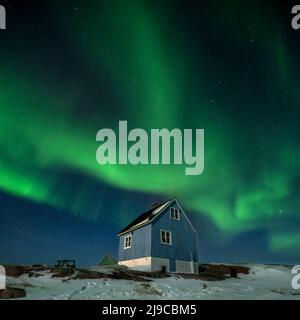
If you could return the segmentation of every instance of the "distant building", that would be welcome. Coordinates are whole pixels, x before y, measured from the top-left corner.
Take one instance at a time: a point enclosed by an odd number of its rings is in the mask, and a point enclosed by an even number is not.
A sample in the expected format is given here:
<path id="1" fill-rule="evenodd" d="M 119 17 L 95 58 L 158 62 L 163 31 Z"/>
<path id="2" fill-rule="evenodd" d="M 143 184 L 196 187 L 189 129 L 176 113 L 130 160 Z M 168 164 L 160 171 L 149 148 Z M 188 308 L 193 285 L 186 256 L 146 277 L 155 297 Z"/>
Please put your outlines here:
<path id="1" fill-rule="evenodd" d="M 125 228 L 118 233 L 119 239 L 119 264 L 136 270 L 153 271 L 166 270 L 167 272 L 188 273 L 198 273 L 197 233 L 197 232 L 184 211 L 176 199 L 174 199 L 162 204 L 158 204 L 148 211 L 137 218 Z"/>
<path id="2" fill-rule="evenodd" d="M 109 255 L 108 255 L 107 255 L 103 257 L 98 264 L 98 266 L 105 266 L 114 265 L 118 263 L 113 259 L 113 257 Z"/>

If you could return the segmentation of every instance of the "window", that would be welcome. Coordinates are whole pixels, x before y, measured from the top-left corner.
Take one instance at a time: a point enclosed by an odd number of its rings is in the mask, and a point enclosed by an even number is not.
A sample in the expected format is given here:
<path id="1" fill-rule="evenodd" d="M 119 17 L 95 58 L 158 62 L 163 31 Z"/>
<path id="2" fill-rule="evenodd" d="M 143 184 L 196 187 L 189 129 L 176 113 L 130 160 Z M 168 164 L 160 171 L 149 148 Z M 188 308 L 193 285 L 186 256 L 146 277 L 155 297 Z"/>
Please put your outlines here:
<path id="1" fill-rule="evenodd" d="M 171 218 L 176 220 L 180 220 L 180 218 L 181 210 L 176 208 L 171 208 Z"/>
<path id="2" fill-rule="evenodd" d="M 124 239 L 124 249 L 128 249 L 131 248 L 132 240 L 132 235 L 128 235 L 130 236 L 126 236 Z"/>
<path id="3" fill-rule="evenodd" d="M 161 243 L 163 244 L 172 245 L 172 239 L 171 232 L 163 230 L 162 229 L 160 233 L 161 239 Z"/>

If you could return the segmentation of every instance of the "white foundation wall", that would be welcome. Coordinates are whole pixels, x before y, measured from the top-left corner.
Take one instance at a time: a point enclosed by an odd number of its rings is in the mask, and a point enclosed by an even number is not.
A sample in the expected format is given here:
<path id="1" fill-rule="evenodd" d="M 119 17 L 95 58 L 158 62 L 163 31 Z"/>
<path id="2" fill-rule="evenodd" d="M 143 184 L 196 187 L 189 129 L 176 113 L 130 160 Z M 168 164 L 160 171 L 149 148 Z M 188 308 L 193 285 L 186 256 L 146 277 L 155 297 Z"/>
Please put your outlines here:
<path id="1" fill-rule="evenodd" d="M 166 272 L 170 272 L 170 264 L 169 259 L 160 258 L 154 257 L 143 257 L 145 258 L 141 258 L 123 261 L 119 261 L 118 264 L 126 266 L 131 269 L 141 271 L 153 272 L 157 271 L 161 271 L 163 266 L 167 267 L 166 268 Z M 176 260 L 176 272 L 179 273 L 198 273 L 198 268 L 197 263 L 196 263 L 192 261 L 184 261 Z"/>
<path id="2" fill-rule="evenodd" d="M 143 257 L 145 258 L 131 259 L 133 260 L 119 261 L 118 263 L 119 265 L 123 265 L 126 266 L 131 269 L 141 271 L 146 271 L 150 272 L 151 270 L 151 257 Z"/>
<path id="3" fill-rule="evenodd" d="M 176 272 L 179 273 L 198 273 L 197 267 L 197 263 L 196 263 L 192 261 L 184 261 L 176 260 Z"/>
<path id="4" fill-rule="evenodd" d="M 151 270 L 152 271 L 160 271 L 162 270 L 162 266 L 165 266 L 166 268 L 166 272 L 169 272 L 170 270 L 170 266 L 169 259 L 160 258 L 154 257 L 152 257 Z"/>
<path id="5" fill-rule="evenodd" d="M 169 259 L 158 258 L 154 257 L 147 257 L 143 258 L 135 259 L 123 261 L 119 261 L 118 264 L 126 266 L 131 269 L 141 271 L 149 271 L 147 272 L 161 271 L 163 266 L 167 267 L 166 268 L 166 272 L 169 272 L 170 268 L 169 261 Z"/>

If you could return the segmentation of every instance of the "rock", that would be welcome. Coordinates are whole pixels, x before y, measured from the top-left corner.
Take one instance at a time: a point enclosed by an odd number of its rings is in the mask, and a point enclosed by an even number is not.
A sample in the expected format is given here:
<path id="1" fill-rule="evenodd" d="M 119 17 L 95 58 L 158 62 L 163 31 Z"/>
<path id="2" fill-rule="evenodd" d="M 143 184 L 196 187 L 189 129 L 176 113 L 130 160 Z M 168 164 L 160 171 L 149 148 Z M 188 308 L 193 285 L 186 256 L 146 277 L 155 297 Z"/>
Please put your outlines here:
<path id="1" fill-rule="evenodd" d="M 11 277 L 18 277 L 29 272 L 29 267 L 23 266 L 17 266 L 9 265 L 5 265 L 6 276 Z"/>
<path id="2" fill-rule="evenodd" d="M 233 265 L 215 264 L 209 264 L 206 272 L 210 273 L 211 272 L 217 274 L 223 275 L 227 274 L 231 274 L 232 270 L 235 269 L 233 272 L 237 274 L 248 274 L 250 269 L 248 267 L 244 266 Z"/>
<path id="3" fill-rule="evenodd" d="M 108 278 L 109 276 L 107 274 L 95 271 L 88 270 L 84 269 L 79 269 L 78 272 L 77 277 L 76 275 L 75 279 L 97 279 Z"/>
<path id="4" fill-rule="evenodd" d="M 133 272 L 127 271 L 128 272 L 120 271 L 117 272 L 113 272 L 113 274 L 109 277 L 113 279 L 125 280 L 140 281 L 144 282 L 148 282 L 152 281 L 152 280 L 144 278 L 144 277 L 140 275 L 136 275 L 138 274 Z"/>
<path id="5" fill-rule="evenodd" d="M 32 278 L 37 278 L 42 276 L 43 275 L 39 273 L 34 271 L 30 271 L 28 274 L 29 277 Z"/>
<path id="6" fill-rule="evenodd" d="M 0 290 L 0 299 L 15 299 L 22 298 L 26 297 L 26 291 L 24 289 L 14 288 L 8 288 L 4 290 Z"/>
<path id="7" fill-rule="evenodd" d="M 62 278 L 69 277 L 73 275 L 75 271 L 73 268 L 53 268 L 52 270 L 51 268 L 52 278 Z"/>
<path id="8" fill-rule="evenodd" d="M 147 272 L 143 271 L 127 270 L 126 272 L 126 270 L 122 272 L 125 272 L 131 275 L 134 275 L 142 277 L 153 278 L 166 278 L 170 277 L 170 275 L 162 271 Z"/>

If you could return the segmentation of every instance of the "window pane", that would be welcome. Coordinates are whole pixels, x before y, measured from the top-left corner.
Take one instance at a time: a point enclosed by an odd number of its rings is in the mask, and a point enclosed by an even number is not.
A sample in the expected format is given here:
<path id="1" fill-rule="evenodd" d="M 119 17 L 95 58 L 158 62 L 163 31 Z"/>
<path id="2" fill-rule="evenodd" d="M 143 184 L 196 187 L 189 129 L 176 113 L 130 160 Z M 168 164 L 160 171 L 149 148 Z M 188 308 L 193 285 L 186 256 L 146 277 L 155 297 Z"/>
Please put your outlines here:
<path id="1" fill-rule="evenodd" d="M 132 236 L 127 236 L 126 238 L 125 236 L 124 243 L 124 247 L 126 248 L 130 248 L 131 246 L 132 240 Z"/>
<path id="2" fill-rule="evenodd" d="M 161 243 L 166 244 L 172 245 L 171 244 L 171 232 L 167 231 L 160 230 L 162 231 L 160 231 Z"/>

